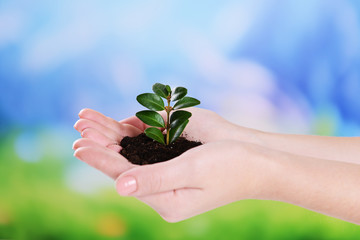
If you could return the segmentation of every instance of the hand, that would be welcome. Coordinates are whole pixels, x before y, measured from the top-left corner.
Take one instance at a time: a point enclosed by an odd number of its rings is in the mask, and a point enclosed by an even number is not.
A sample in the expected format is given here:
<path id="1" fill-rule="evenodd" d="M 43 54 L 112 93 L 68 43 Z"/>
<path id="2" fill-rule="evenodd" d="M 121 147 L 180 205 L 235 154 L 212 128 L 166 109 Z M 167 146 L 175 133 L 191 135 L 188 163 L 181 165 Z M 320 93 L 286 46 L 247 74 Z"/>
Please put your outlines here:
<path id="1" fill-rule="evenodd" d="M 138 166 L 130 166 L 126 168 L 121 155 L 113 152 L 103 146 L 84 148 L 78 148 L 75 155 L 82 160 L 92 165 L 93 162 L 101 160 L 101 164 L 97 165 L 98 169 L 110 175 L 116 167 L 118 172 L 123 172 L 116 181 L 116 187 L 119 194 L 125 196 L 134 196 L 147 204 L 160 214 L 166 221 L 176 222 L 241 199 L 252 198 L 261 198 L 262 190 L 267 182 L 265 163 L 258 153 L 257 146 L 234 141 L 216 141 L 194 148 L 175 158 L 170 161 L 150 165 Z"/>
<path id="2" fill-rule="evenodd" d="M 119 152 L 120 150 L 119 144 L 124 136 L 136 136 L 144 131 L 149 126 L 145 124 L 135 116 L 123 120 L 119 122 L 96 111 L 89 109 L 83 109 L 79 114 L 80 120 L 74 124 L 75 129 L 81 133 L 82 137 L 91 139 L 98 143 L 116 151 Z M 200 141 L 204 143 L 222 140 L 238 140 L 250 142 L 254 142 L 257 131 L 232 124 L 215 113 L 211 111 L 199 108 L 191 108 L 187 110 L 193 113 L 189 123 L 185 129 L 184 133 L 189 139 Z M 160 113 L 165 117 L 165 112 Z"/>

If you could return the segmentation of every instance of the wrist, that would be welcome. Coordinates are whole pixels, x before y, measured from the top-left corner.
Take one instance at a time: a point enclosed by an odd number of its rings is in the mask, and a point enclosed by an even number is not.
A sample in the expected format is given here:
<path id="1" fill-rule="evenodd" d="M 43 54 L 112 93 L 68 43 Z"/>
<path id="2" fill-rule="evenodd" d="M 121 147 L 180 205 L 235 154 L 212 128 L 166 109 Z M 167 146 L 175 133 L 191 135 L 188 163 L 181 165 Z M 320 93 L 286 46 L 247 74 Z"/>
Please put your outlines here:
<path id="1" fill-rule="evenodd" d="M 294 203 L 293 200 L 298 198 L 296 197 L 293 196 L 300 194 L 301 195 L 300 191 L 307 188 L 312 185 L 304 184 L 303 176 L 307 174 L 305 174 L 303 163 L 307 160 L 302 156 L 296 155 L 289 153 L 268 148 L 262 147 L 264 149 L 261 153 L 259 158 L 263 161 L 262 164 L 262 174 L 263 185 L 260 193 L 257 199 L 280 201 L 285 202 Z"/>
<path id="2" fill-rule="evenodd" d="M 251 164 L 251 169 L 252 175 L 250 179 L 251 185 L 251 189 L 248 190 L 248 199 L 271 200 L 278 200 L 278 198 L 281 194 L 282 191 L 283 179 L 286 179 L 288 173 L 283 165 L 279 159 L 284 157 L 281 152 L 261 146 L 253 144 L 248 144 L 249 150 L 248 158 L 250 158 Z"/>
<path id="3" fill-rule="evenodd" d="M 258 130 L 237 125 L 230 123 L 231 127 L 230 126 L 231 130 L 229 132 L 230 135 L 229 138 L 235 140 L 245 142 L 262 146 L 264 146 L 264 142 L 267 137 L 268 134 L 269 136 L 269 133 Z"/>
<path id="4" fill-rule="evenodd" d="M 268 180 L 272 178 L 267 170 L 267 162 L 266 153 L 261 152 L 267 149 L 264 149 L 260 146 L 246 142 L 230 140 L 226 140 L 225 143 L 228 150 L 223 158 L 230 160 L 230 164 L 223 165 L 226 167 L 224 178 L 228 182 L 224 185 L 231 187 L 228 189 L 222 189 L 226 192 L 230 194 L 228 199 L 232 201 L 237 201 L 245 199 L 267 199 Z"/>

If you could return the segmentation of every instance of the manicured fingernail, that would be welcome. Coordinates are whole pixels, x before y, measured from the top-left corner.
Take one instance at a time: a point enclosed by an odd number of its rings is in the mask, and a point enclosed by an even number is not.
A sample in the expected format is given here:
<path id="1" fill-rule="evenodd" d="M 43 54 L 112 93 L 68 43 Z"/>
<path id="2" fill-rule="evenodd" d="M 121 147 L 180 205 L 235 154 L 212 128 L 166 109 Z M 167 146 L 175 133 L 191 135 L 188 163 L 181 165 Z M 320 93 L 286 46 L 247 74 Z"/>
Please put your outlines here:
<path id="1" fill-rule="evenodd" d="M 126 196 L 129 195 L 137 190 L 137 183 L 135 178 L 131 176 L 127 176 L 118 180 L 116 185 L 117 191 L 120 195 Z"/>

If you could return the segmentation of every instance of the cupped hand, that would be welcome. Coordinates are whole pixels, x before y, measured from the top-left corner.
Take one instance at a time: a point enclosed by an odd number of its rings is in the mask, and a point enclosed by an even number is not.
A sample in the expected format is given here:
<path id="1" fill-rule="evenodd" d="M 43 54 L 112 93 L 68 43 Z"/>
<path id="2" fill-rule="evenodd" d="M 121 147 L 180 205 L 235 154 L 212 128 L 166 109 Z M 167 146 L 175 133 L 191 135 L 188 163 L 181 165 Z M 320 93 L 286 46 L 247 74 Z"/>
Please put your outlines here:
<path id="1" fill-rule="evenodd" d="M 136 136 L 144 131 L 148 126 L 135 116 L 119 121 L 119 122 L 96 111 L 91 109 L 83 109 L 79 114 L 80 120 L 77 121 L 74 126 L 76 130 L 80 132 L 83 138 L 89 138 L 105 146 L 118 152 L 120 151 L 119 143 L 124 136 Z M 249 141 L 254 136 L 254 131 L 249 129 L 240 127 L 229 122 L 215 113 L 211 111 L 199 108 L 190 108 L 186 110 L 191 112 L 192 116 L 189 123 L 185 129 L 184 133 L 188 139 L 200 141 L 204 143 L 215 141 L 232 139 L 235 140 Z M 161 112 L 162 115 L 165 119 L 165 112 Z"/>
<path id="2" fill-rule="evenodd" d="M 207 143 L 201 146 L 191 149 L 178 157 L 168 161 L 150 165 L 137 166 L 124 162 L 122 156 L 92 141 L 87 143 L 92 147 L 80 148 L 80 153 L 76 154 L 78 158 L 92 165 L 96 162 L 95 167 L 105 173 L 112 176 L 121 173 L 116 182 L 116 189 L 121 196 L 133 196 L 147 204 L 155 210 L 168 222 L 177 222 L 229 203 L 242 199 L 255 198 L 261 198 L 262 190 L 266 181 L 264 173 L 265 167 L 256 145 L 228 140 Z"/>
<path id="3" fill-rule="evenodd" d="M 123 173 L 116 181 L 116 187 L 119 194 L 125 196 L 133 196 L 146 203 L 161 215 L 167 222 L 177 222 L 191 217 L 229 203 L 243 199 L 258 198 L 262 198 L 263 190 L 268 182 L 265 172 L 265 163 L 258 146 L 254 145 L 230 140 L 207 143 L 201 146 L 191 149 L 173 160 L 156 164 L 142 166 L 133 168 Z"/>

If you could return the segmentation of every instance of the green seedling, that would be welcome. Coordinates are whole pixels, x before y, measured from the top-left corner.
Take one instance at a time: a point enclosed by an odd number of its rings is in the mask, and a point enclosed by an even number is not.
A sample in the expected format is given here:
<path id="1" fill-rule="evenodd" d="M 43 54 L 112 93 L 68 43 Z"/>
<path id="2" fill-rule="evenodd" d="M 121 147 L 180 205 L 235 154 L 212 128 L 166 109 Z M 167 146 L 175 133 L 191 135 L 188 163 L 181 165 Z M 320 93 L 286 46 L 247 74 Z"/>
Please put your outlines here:
<path id="1" fill-rule="evenodd" d="M 154 139 L 160 143 L 168 145 L 172 143 L 181 135 L 189 121 L 192 114 L 188 111 L 178 110 L 198 105 L 200 101 L 191 97 L 187 97 L 187 89 L 183 87 L 177 87 L 172 90 L 169 85 L 165 85 L 158 83 L 153 85 L 152 89 L 154 93 L 144 93 L 137 96 L 137 101 L 142 105 L 149 109 L 135 113 L 137 117 L 146 124 L 152 126 L 146 129 L 144 132 L 148 137 Z M 163 111 L 164 109 L 166 113 L 166 123 L 163 118 L 157 111 Z M 166 135 L 164 139 L 163 132 L 157 128 L 164 128 L 166 131 Z M 162 98 L 166 99 L 168 105 L 165 105 Z M 171 102 L 173 102 L 174 106 L 171 106 Z"/>

